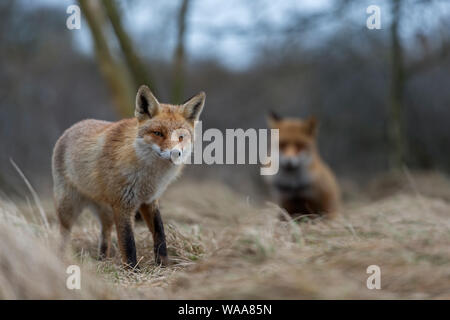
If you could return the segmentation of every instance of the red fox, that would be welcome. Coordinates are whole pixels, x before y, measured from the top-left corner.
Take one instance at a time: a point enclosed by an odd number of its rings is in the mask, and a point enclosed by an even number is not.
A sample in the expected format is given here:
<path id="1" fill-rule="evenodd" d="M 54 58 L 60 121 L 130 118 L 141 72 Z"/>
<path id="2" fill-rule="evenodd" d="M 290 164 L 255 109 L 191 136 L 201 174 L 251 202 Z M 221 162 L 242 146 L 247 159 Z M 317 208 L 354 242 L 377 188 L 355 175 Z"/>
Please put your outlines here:
<path id="1" fill-rule="evenodd" d="M 92 120 L 84 120 L 67 129 L 57 142 L 53 151 L 52 166 L 55 206 L 60 223 L 63 249 L 70 237 L 71 228 L 83 208 L 88 207 L 97 215 L 101 224 L 101 234 L 99 248 L 99 254 L 101 258 L 109 257 L 110 253 L 112 228 L 115 223 L 122 261 L 133 268 L 137 266 L 136 250 L 133 229 L 135 211 L 139 210 L 153 236 L 155 259 L 157 264 L 168 265 L 168 259 L 164 229 L 158 206 L 158 200 L 167 187 L 180 173 L 182 166 L 181 162 L 191 154 L 195 123 L 199 118 L 205 104 L 205 93 L 201 92 L 181 105 L 162 104 L 156 99 L 147 86 L 141 86 L 137 93 L 135 104 L 135 117 L 115 122 Z"/>
<path id="2" fill-rule="evenodd" d="M 272 112 L 269 116 L 268 123 L 272 129 L 279 129 L 279 158 L 280 168 L 277 174 L 270 178 L 270 184 L 279 203 L 291 216 L 295 217 L 306 214 L 321 215 L 332 218 L 337 212 L 340 204 L 340 191 L 335 177 L 330 169 L 322 160 L 319 154 L 316 141 L 317 129 L 317 121 L 313 116 L 306 120 L 291 118 L 284 119 Z"/>

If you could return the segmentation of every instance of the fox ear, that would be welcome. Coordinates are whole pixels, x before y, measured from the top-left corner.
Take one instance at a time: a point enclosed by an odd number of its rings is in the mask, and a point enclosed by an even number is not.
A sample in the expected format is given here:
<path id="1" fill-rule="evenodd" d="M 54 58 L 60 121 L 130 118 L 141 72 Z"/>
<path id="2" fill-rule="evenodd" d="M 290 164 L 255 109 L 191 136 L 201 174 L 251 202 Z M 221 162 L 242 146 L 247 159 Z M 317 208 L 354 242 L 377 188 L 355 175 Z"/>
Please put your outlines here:
<path id="1" fill-rule="evenodd" d="M 143 120 L 147 118 L 151 118 L 155 116 L 158 112 L 159 108 L 159 102 L 154 96 L 151 91 L 146 85 L 142 85 L 138 90 L 136 97 L 135 115 L 139 120 Z"/>
<path id="2" fill-rule="evenodd" d="M 201 113 L 203 109 L 205 102 L 206 94 L 202 91 L 193 97 L 184 102 L 182 106 L 183 106 L 183 113 L 186 120 L 193 122 L 198 120 Z"/>
<path id="3" fill-rule="evenodd" d="M 306 121 L 306 129 L 307 133 L 311 136 L 315 136 L 317 135 L 318 127 L 319 122 L 315 116 L 310 116 Z"/>
<path id="4" fill-rule="evenodd" d="M 278 122 L 282 119 L 277 113 L 272 110 L 270 110 L 267 116 L 267 122 L 270 128 L 275 128 L 277 123 Z"/>

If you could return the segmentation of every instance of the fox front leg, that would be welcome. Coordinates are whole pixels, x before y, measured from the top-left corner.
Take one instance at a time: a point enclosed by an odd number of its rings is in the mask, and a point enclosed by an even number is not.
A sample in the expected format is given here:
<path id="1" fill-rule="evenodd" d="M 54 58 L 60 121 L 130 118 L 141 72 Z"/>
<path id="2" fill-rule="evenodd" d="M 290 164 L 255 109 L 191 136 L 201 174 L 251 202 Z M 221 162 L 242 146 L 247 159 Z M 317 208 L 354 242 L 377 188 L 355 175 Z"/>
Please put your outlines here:
<path id="1" fill-rule="evenodd" d="M 139 210 L 149 229 L 153 236 L 154 246 L 155 261 L 157 265 L 167 266 L 169 263 L 167 252 L 166 242 L 164 228 L 160 213 L 158 204 L 157 200 L 149 204 L 142 204 Z"/>
<path id="2" fill-rule="evenodd" d="M 122 257 L 122 261 L 129 267 L 136 268 L 137 264 L 136 249 L 134 235 L 133 230 L 132 217 L 131 213 L 127 212 L 126 213 L 122 210 L 115 210 L 114 214 L 114 218 L 117 232 L 118 242 Z"/>

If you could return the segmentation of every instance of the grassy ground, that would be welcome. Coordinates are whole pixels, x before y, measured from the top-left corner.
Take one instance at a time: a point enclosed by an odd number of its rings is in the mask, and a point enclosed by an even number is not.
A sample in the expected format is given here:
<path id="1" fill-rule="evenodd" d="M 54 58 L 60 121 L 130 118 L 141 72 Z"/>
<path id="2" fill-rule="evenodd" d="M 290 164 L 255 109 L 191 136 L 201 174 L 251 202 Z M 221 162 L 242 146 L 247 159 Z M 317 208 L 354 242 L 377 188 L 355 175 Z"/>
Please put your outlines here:
<path id="1" fill-rule="evenodd" d="M 307 220 L 300 223 L 279 220 L 284 212 L 272 203 L 259 203 L 218 183 L 198 183 L 181 181 L 173 185 L 164 196 L 162 202 L 162 213 L 166 228 L 168 249 L 173 264 L 165 269 L 153 264 L 152 238 L 143 224 L 136 223 L 136 241 L 141 270 L 135 273 L 124 270 L 120 265 L 115 234 L 113 239 L 114 259 L 101 262 L 96 259 L 99 228 L 97 221 L 86 211 L 73 231 L 71 253 L 62 259 L 57 255 L 58 233 L 57 222 L 50 200 L 43 200 L 41 212 L 33 200 L 13 201 L 3 196 L 0 201 L 0 298 L 89 298 L 202 299 L 243 298 L 306 299 L 450 298 L 450 185 L 446 179 L 437 175 L 407 175 L 399 179 L 387 178 L 378 180 L 363 193 L 358 188 L 354 189 L 339 218 L 333 221 Z M 66 267 L 73 264 L 81 266 L 81 290 L 67 290 L 66 285 Z M 376 264 L 381 268 L 381 290 L 370 290 L 366 288 L 367 266 Z M 48 220 L 48 227 L 44 221 L 43 213 Z"/>

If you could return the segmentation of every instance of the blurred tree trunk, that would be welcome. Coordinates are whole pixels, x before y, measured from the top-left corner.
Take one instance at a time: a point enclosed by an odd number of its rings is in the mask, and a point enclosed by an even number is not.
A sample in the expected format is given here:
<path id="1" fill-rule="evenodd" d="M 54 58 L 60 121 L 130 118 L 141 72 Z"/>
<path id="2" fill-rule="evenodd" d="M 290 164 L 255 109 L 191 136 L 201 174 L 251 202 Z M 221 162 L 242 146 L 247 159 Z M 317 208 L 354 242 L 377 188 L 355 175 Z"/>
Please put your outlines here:
<path id="1" fill-rule="evenodd" d="M 401 6 L 402 0 L 392 0 L 392 11 L 391 36 L 391 81 L 388 130 L 390 150 L 390 168 L 394 170 L 399 169 L 403 166 L 406 158 L 407 144 L 407 139 L 404 124 L 404 99 L 405 73 L 403 63 L 403 50 L 399 34 L 399 25 L 401 17 Z"/>
<path id="2" fill-rule="evenodd" d="M 185 55 L 185 41 L 186 25 L 186 21 L 189 5 L 190 0 L 182 0 L 178 16 L 178 26 L 177 41 L 174 58 L 173 82 L 172 95 L 172 103 L 179 104 L 183 102 L 184 89 Z"/>
<path id="3" fill-rule="evenodd" d="M 80 7 L 89 26 L 94 43 L 95 51 L 101 72 L 110 90 L 117 113 L 123 117 L 131 116 L 134 110 L 133 106 L 134 96 L 129 83 L 126 72 L 115 62 L 113 57 L 110 52 L 107 42 L 102 30 L 102 25 L 96 14 L 93 1 L 85 0 L 78 0 Z"/>
<path id="4" fill-rule="evenodd" d="M 138 87 L 143 84 L 147 84 L 155 95 L 156 93 L 155 83 L 152 80 L 146 66 L 135 51 L 133 44 L 129 36 L 124 30 L 120 15 L 118 12 L 115 0 L 103 0 L 103 4 L 107 15 L 112 25 L 115 34 L 118 40 L 126 62 L 134 82 L 134 91 L 137 91 Z"/>

